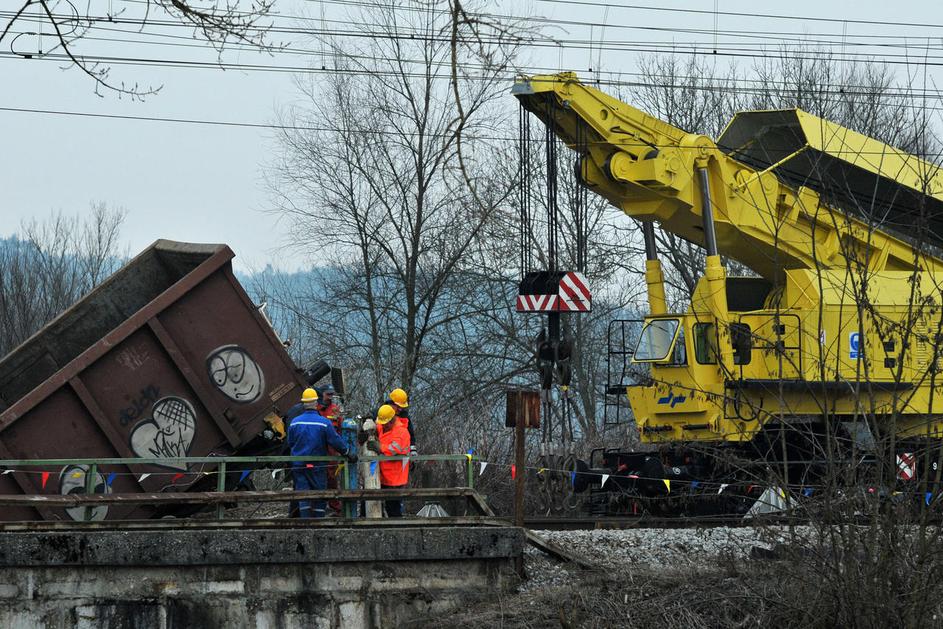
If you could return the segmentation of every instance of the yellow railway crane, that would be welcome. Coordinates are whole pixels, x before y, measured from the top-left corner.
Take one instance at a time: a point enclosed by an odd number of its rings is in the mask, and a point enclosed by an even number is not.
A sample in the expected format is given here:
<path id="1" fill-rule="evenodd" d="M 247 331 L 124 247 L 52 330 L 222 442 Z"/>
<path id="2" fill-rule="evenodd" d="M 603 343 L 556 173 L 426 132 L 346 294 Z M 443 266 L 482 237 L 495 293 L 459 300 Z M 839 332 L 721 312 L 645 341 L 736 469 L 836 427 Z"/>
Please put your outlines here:
<path id="1" fill-rule="evenodd" d="M 650 306 L 632 362 L 651 364 L 651 380 L 628 388 L 628 397 L 643 443 L 749 443 L 769 425 L 799 418 L 811 424 L 829 418 L 892 417 L 896 438 L 943 438 L 943 384 L 939 377 L 943 259 L 927 252 L 943 243 L 943 177 L 936 166 L 853 131 L 796 109 L 737 113 L 718 140 L 686 132 L 580 82 L 574 73 L 519 78 L 511 93 L 580 156 L 578 171 L 584 185 L 642 224 L 647 259 L 645 272 Z M 706 248 L 706 264 L 686 313 L 668 313 L 662 269 L 656 250 L 654 225 Z M 727 277 L 720 256 L 739 261 L 759 277 Z"/>

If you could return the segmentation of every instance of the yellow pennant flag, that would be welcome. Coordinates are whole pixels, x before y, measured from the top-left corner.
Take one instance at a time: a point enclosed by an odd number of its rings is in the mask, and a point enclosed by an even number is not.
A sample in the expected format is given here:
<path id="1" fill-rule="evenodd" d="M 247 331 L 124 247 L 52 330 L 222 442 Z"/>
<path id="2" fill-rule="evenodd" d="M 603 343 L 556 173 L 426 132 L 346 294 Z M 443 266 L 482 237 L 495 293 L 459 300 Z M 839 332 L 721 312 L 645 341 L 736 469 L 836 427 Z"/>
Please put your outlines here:
<path id="1" fill-rule="evenodd" d="M 669 479 L 664 479 L 663 481 L 667 489 L 668 493 L 670 493 L 671 489 L 671 484 Z"/>

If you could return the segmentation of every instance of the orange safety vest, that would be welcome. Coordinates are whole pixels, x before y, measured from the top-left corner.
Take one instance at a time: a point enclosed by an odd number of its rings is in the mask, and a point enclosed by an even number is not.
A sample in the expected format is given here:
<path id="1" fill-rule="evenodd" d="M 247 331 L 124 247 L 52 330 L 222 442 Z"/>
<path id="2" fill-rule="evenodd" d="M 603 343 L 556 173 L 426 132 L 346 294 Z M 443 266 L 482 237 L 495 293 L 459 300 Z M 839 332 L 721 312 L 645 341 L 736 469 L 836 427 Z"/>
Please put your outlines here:
<path id="1" fill-rule="evenodd" d="M 410 450 L 410 437 L 405 424 L 400 418 L 396 418 L 384 426 L 377 426 L 383 429 L 378 434 L 381 454 L 391 456 L 408 455 Z M 409 467 L 400 460 L 380 461 L 380 476 L 381 484 L 385 486 L 397 487 L 407 485 Z"/>

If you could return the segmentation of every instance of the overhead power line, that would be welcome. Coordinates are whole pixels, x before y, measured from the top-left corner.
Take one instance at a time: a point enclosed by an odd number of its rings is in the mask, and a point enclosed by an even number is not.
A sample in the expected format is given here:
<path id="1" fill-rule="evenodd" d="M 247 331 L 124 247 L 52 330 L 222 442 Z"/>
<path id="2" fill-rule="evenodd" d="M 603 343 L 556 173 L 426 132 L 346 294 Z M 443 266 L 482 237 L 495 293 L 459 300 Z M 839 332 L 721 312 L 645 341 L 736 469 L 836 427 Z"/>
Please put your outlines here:
<path id="1" fill-rule="evenodd" d="M 715 15 L 809 22 L 821 22 L 843 24 L 859 24 L 886 27 L 890 26 L 932 28 L 943 28 L 943 24 L 936 24 L 847 18 L 829 18 L 823 17 L 760 13 L 751 12 L 715 11 L 703 9 L 694 9 L 675 7 L 657 7 L 629 4 L 615 4 L 582 0 L 535 0 L 538 2 L 548 4 L 558 4 L 576 6 L 588 6 L 614 9 L 628 9 L 646 11 L 710 15 Z"/>
<path id="2" fill-rule="evenodd" d="M 166 123 L 259 129 L 340 133 L 346 134 L 403 137 L 453 138 L 455 133 L 411 132 L 383 130 L 374 127 L 356 128 L 343 128 L 335 126 L 244 122 L 189 118 L 127 115 L 34 108 L 24 108 L 0 106 L 0 111 L 4 112 L 91 118 L 145 122 Z M 512 143 L 517 142 L 518 137 L 509 135 L 488 135 L 473 130 L 463 135 L 467 140 L 495 141 Z M 632 147 L 646 147 L 684 149 L 676 145 L 653 145 L 649 143 L 637 143 L 622 141 L 619 146 Z M 854 151 L 854 155 L 884 155 L 886 151 Z M 943 152 L 930 153 L 925 157 L 940 157 Z M 695 147 L 688 147 L 693 150 L 700 150 Z M 605 141 L 597 144 L 610 144 Z"/>

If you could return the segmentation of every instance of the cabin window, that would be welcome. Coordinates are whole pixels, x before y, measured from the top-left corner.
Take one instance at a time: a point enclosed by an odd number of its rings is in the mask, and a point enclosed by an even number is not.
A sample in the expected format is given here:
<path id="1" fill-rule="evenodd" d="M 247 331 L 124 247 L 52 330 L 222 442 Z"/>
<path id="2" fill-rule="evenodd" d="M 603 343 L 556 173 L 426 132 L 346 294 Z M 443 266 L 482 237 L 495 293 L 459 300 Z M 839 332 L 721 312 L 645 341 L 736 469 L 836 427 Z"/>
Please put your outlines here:
<path id="1" fill-rule="evenodd" d="M 647 321 L 641 333 L 634 355 L 634 361 L 662 361 L 667 359 L 672 347 L 672 342 L 677 334 L 680 323 L 679 319 L 655 319 Z"/>
<path id="2" fill-rule="evenodd" d="M 716 364 L 717 360 L 717 337 L 716 328 L 713 323 L 694 323 L 693 330 L 695 357 L 698 364 Z"/>
<path id="3" fill-rule="evenodd" d="M 730 326 L 731 341 L 733 349 L 733 361 L 735 365 L 746 365 L 750 363 L 752 351 L 752 331 L 749 325 L 742 323 L 732 323 Z"/>

